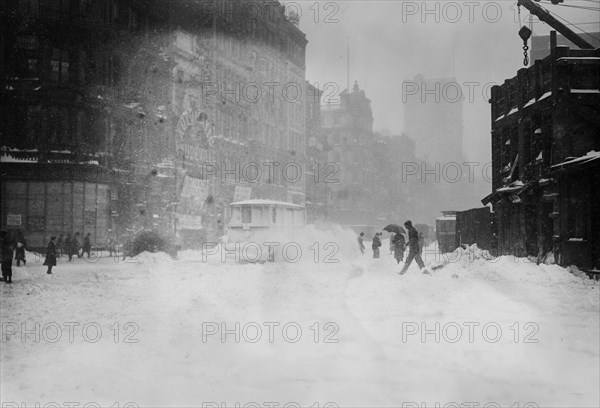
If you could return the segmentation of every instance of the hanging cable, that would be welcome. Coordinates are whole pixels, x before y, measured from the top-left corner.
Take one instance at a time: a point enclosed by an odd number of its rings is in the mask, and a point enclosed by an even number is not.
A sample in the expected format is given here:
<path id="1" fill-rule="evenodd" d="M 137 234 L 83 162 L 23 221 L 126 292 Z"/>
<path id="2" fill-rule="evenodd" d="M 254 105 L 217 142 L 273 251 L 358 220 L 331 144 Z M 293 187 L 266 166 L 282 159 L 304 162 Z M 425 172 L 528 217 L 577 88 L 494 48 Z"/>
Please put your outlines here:
<path id="1" fill-rule="evenodd" d="M 559 4 L 556 6 L 571 8 L 579 9 L 583 10 L 594 11 L 600 11 L 600 8 L 596 7 L 581 6 L 567 5 Z"/>

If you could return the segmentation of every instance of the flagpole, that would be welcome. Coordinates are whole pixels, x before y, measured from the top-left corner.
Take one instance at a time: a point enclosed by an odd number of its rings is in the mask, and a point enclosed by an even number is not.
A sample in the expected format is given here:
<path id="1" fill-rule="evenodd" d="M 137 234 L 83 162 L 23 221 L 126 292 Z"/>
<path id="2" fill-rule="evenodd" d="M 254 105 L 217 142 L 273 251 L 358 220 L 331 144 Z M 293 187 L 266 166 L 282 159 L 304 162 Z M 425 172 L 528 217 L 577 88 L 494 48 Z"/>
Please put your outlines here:
<path id="1" fill-rule="evenodd" d="M 349 37 L 347 37 L 347 92 L 350 93 L 349 80 L 350 82 L 349 76 L 350 78 L 350 58 L 349 56 L 350 54 Z"/>

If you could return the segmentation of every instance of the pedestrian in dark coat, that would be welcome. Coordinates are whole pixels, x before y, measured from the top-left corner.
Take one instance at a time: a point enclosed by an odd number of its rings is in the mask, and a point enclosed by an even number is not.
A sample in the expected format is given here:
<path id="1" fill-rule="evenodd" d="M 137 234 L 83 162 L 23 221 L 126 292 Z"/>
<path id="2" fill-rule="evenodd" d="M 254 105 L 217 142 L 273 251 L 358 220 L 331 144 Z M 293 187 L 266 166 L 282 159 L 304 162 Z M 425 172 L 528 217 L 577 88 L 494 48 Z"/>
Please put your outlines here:
<path id="1" fill-rule="evenodd" d="M 420 269 L 423 270 L 425 266 L 420 254 L 420 249 L 418 233 L 416 229 L 413 226 L 411 221 L 406 221 L 404 224 L 408 232 L 408 242 L 409 254 L 407 258 L 406 262 L 400 273 L 401 275 L 405 273 L 414 259 L 417 263 Z"/>
<path id="2" fill-rule="evenodd" d="M 55 243 L 56 237 L 52 236 L 49 243 L 48 244 L 46 252 L 46 257 L 44 263 L 44 265 L 48 266 L 47 273 L 48 274 L 52 274 L 52 267 L 57 265 L 56 241 Z"/>
<path id="3" fill-rule="evenodd" d="M 365 247 L 364 244 L 364 232 L 361 232 L 358 238 L 359 248 L 361 252 L 361 254 L 364 254 Z"/>
<path id="4" fill-rule="evenodd" d="M 57 254 L 57 258 L 59 258 L 61 257 L 64 250 L 64 246 L 65 242 L 64 241 L 63 234 L 60 234 L 57 240 L 56 244 Z"/>
<path id="5" fill-rule="evenodd" d="M 81 254 L 82 258 L 84 254 L 87 253 L 88 257 L 88 259 L 90 258 L 91 244 L 90 232 L 89 234 L 88 232 L 84 238 L 83 248 Z"/>
<path id="6" fill-rule="evenodd" d="M 405 246 L 406 248 L 404 235 L 400 233 L 396 233 L 392 239 L 392 243 L 394 250 L 394 256 L 397 261 L 397 263 L 403 262 L 404 256 Z"/>
<path id="7" fill-rule="evenodd" d="M 1 264 L 1 268 L 3 280 L 7 283 L 12 283 L 12 270 L 13 248 L 9 243 L 8 235 L 6 231 L 0 231 Z"/>
<path id="8" fill-rule="evenodd" d="M 27 244 L 21 232 L 20 231 L 16 240 L 15 253 L 15 255 L 16 263 L 18 267 L 20 266 L 20 262 L 22 261 L 24 266 L 25 264 L 26 266 L 25 251 Z"/>
<path id="9" fill-rule="evenodd" d="M 72 243 L 73 237 L 69 234 L 68 234 L 64 242 L 64 248 L 68 256 L 68 262 L 72 262 L 73 250 L 73 241 Z"/>
<path id="10" fill-rule="evenodd" d="M 372 242 L 373 258 L 375 259 L 379 258 L 380 254 L 380 248 L 382 244 L 381 241 L 380 237 L 380 233 L 376 233 L 374 237 L 373 238 Z"/>
<path id="11" fill-rule="evenodd" d="M 80 250 L 80 244 L 79 240 L 80 234 L 79 232 L 76 232 L 71 241 L 71 253 L 73 254 L 77 254 L 78 259 L 79 258 L 81 257 Z"/>

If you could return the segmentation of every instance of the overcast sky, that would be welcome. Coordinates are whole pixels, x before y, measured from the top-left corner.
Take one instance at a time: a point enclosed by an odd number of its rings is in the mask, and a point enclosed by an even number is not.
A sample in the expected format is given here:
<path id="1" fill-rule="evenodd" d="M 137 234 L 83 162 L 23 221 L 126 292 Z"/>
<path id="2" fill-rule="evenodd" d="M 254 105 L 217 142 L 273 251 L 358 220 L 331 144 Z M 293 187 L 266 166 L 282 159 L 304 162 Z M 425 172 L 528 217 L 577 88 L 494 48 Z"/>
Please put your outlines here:
<path id="1" fill-rule="evenodd" d="M 387 0 L 299 1 L 283 1 L 283 3 L 301 10 L 300 27 L 306 34 L 309 42 L 307 47 L 306 78 L 313 83 L 317 82 L 322 90 L 325 83 L 332 83 L 324 91 L 334 99 L 336 87 L 339 93 L 346 88 L 346 59 L 347 37 L 350 43 L 350 84 L 357 80 L 372 102 L 375 130 L 388 130 L 398 135 L 403 129 L 403 107 L 402 80 L 412 80 L 418 73 L 431 78 L 455 77 L 464 95 L 464 148 L 467 159 L 488 162 L 490 154 L 490 106 L 484 95 L 487 84 L 498 83 L 516 75 L 516 71 L 523 66 L 522 40 L 518 37 L 519 19 L 515 0 L 477 1 L 417 1 Z M 598 24 L 589 24 L 600 21 L 599 0 L 566 0 L 563 4 L 596 8 L 589 10 L 554 5 L 545 0 L 538 4 L 572 23 L 588 23 L 580 26 L 587 32 L 600 31 Z M 535 35 L 549 34 L 550 28 L 544 23 L 537 21 L 532 24 Z M 529 12 L 521 7 L 522 26 L 527 20 Z"/>

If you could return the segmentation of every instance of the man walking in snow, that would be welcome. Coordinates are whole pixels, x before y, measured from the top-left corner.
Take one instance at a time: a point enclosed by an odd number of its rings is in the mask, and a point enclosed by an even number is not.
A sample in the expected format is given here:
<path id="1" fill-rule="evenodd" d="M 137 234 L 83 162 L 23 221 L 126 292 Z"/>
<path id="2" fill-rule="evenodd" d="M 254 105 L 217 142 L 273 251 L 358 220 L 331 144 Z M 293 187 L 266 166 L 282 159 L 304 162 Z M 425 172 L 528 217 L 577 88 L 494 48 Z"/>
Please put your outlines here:
<path id="1" fill-rule="evenodd" d="M 365 247 L 364 244 L 364 232 L 361 232 L 358 238 L 359 247 L 362 255 L 363 254 L 364 254 Z"/>
<path id="2" fill-rule="evenodd" d="M 420 249 L 418 232 L 413 226 L 411 221 L 407 220 L 404 224 L 408 232 L 408 240 L 409 254 L 403 268 L 399 273 L 401 275 L 405 273 L 414 259 L 421 270 L 423 270 L 425 267 L 420 254 Z M 426 273 L 426 270 L 423 272 Z"/>
<path id="3" fill-rule="evenodd" d="M 379 249 L 382 245 L 380 237 L 380 233 L 376 233 L 374 237 L 373 238 L 372 242 L 373 258 L 375 259 L 379 258 L 380 254 L 380 250 Z"/>
<path id="4" fill-rule="evenodd" d="M 79 251 L 80 251 L 80 244 L 79 239 L 80 233 L 76 232 L 71 241 L 71 255 L 76 254 L 79 259 L 82 256 Z"/>
<path id="5" fill-rule="evenodd" d="M 87 253 L 88 260 L 90 258 L 91 246 L 91 242 L 90 233 L 87 233 L 84 239 L 83 247 L 81 255 L 83 257 L 84 254 Z"/>
<path id="6" fill-rule="evenodd" d="M 73 238 L 71 234 L 68 234 L 64 242 L 64 248 L 68 256 L 68 262 L 71 262 L 73 257 L 74 252 L 73 251 L 73 241 L 72 243 Z"/>

